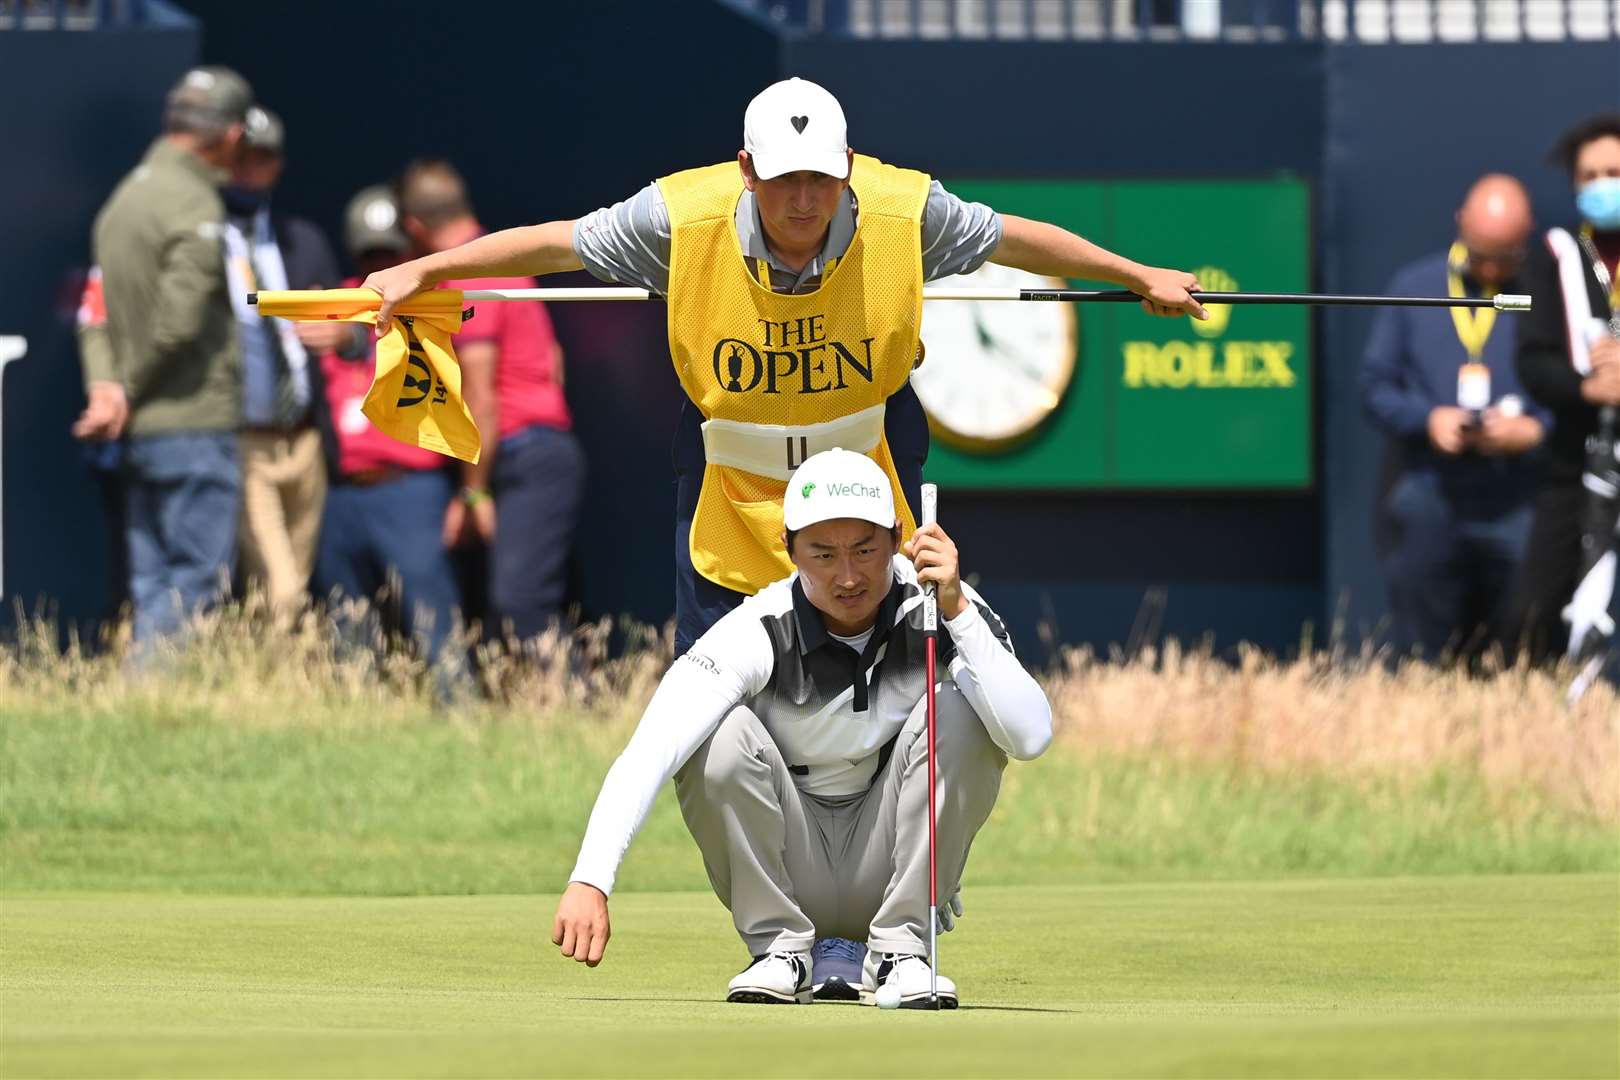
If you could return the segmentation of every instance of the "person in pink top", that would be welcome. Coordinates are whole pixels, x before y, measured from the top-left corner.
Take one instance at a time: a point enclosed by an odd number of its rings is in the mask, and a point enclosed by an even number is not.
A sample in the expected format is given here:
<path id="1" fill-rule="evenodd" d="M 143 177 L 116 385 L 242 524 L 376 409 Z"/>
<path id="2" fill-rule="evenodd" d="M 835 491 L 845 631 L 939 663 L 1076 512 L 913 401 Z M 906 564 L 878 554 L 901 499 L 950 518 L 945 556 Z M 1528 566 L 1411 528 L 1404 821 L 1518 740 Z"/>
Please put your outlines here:
<path id="1" fill-rule="evenodd" d="M 535 301 L 480 304 L 455 338 L 465 398 L 485 441 L 479 464 L 462 464 L 460 495 L 449 503 L 442 526 L 446 545 L 482 541 L 489 549 L 488 607 L 494 631 L 526 641 L 558 623 L 566 588 L 568 560 L 583 493 L 585 464 L 564 396 L 562 352 L 545 306 Z M 407 165 L 397 187 L 402 224 L 419 256 L 455 247 L 483 234 L 459 172 L 446 161 L 422 160 Z M 441 286 L 461 289 L 534 287 L 534 278 L 520 277 L 450 281 Z"/>
<path id="2" fill-rule="evenodd" d="M 376 429 L 360 409 L 374 376 L 375 358 L 373 340 L 367 328 L 344 325 L 342 338 L 320 356 L 326 416 L 322 417 L 331 477 L 312 580 L 315 595 L 322 600 L 375 600 L 390 595 L 397 618 L 389 629 L 405 634 L 440 671 L 440 684 L 463 666 L 458 658 L 441 655 L 462 606 L 457 576 L 441 534 L 456 479 L 441 454 L 392 439 Z M 362 190 L 351 200 L 345 218 L 345 244 L 360 276 L 344 282 L 344 287 L 355 287 L 368 272 L 403 261 L 410 245 L 396 224 L 398 216 L 391 188 L 379 185 Z"/>

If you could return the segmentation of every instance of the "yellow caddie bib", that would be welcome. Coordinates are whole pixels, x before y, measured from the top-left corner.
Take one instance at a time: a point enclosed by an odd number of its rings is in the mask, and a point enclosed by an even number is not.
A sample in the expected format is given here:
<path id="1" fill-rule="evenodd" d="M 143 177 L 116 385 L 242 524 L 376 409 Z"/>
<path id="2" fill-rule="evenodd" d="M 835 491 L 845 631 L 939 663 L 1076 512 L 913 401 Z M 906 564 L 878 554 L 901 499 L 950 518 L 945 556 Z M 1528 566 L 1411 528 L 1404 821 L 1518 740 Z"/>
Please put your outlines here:
<path id="1" fill-rule="evenodd" d="M 810 454 L 836 445 L 866 453 L 884 469 L 893 488 L 904 541 L 916 527 L 882 432 L 882 406 L 909 378 L 919 344 L 923 281 L 919 227 L 931 178 L 857 154 L 850 179 L 860 215 L 851 245 L 812 293 L 778 294 L 759 282 L 740 248 L 733 220 L 744 185 L 736 161 L 674 174 L 657 181 L 671 217 L 672 239 L 667 323 L 671 354 L 682 387 L 703 415 L 707 465 L 689 539 L 694 569 L 714 583 L 749 595 L 793 572 L 782 543 L 782 504 L 788 474 Z"/>

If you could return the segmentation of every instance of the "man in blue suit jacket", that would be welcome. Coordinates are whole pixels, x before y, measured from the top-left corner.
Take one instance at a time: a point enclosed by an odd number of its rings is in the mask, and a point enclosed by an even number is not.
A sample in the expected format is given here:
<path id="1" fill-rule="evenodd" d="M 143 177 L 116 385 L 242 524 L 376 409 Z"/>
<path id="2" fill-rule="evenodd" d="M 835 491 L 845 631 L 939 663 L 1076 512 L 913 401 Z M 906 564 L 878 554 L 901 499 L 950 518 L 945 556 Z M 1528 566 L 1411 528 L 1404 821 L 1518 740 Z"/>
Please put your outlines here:
<path id="1" fill-rule="evenodd" d="M 1527 396 L 1515 371 L 1513 326 L 1493 309 L 1386 308 L 1381 311 L 1365 350 L 1360 373 L 1361 399 L 1371 422 L 1390 436 L 1393 469 L 1378 506 L 1382 570 L 1391 601 L 1392 642 L 1402 653 L 1414 650 L 1431 659 L 1474 652 L 1511 634 L 1510 587 L 1527 541 L 1541 445 L 1551 424 L 1550 415 Z M 1523 185 L 1510 176 L 1488 174 L 1473 185 L 1456 217 L 1459 238 L 1447 252 L 1429 255 L 1400 269 L 1389 286 L 1390 294 L 1476 296 L 1512 291 L 1534 221 Z"/>

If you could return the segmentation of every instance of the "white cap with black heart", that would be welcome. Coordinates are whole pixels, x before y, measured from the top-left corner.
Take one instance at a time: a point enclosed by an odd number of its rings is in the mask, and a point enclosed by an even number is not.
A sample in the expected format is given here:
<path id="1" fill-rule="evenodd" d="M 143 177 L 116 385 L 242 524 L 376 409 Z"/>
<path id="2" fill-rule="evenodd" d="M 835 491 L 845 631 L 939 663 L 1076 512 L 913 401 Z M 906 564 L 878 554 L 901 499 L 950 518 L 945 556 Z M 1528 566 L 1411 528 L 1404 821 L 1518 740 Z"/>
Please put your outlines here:
<path id="1" fill-rule="evenodd" d="M 849 175 L 846 120 L 836 97 L 817 84 L 796 77 L 772 84 L 752 99 L 745 113 L 743 147 L 751 156 L 755 173 L 762 179 L 771 179 L 794 171 L 808 170 L 844 179 Z"/>
<path id="2" fill-rule="evenodd" d="M 848 518 L 868 521 L 885 529 L 893 527 L 897 521 L 891 484 L 883 469 L 867 455 L 836 448 L 812 455 L 791 475 L 784 498 L 784 527 L 794 532 L 823 521 Z"/>

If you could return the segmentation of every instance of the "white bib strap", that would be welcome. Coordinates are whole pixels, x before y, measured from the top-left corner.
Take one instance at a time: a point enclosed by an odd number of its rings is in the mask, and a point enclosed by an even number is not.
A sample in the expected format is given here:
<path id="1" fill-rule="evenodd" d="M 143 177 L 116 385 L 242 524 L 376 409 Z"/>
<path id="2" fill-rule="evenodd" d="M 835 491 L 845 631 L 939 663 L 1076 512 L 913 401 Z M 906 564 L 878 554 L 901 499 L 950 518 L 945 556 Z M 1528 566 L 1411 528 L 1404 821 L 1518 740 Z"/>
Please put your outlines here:
<path id="1" fill-rule="evenodd" d="M 1606 329 L 1604 322 L 1593 314 L 1585 278 L 1585 262 L 1578 241 L 1563 228 L 1552 228 L 1546 235 L 1548 246 L 1556 261 L 1564 303 L 1566 326 L 1572 366 L 1582 377 L 1591 375 L 1590 346 L 1602 336 Z"/>
<path id="2" fill-rule="evenodd" d="M 883 436 L 885 406 L 881 403 L 851 415 L 815 424 L 797 426 L 748 423 L 721 419 L 711 419 L 702 424 L 706 460 L 710 464 L 734 468 L 786 482 L 797 467 L 814 454 L 837 447 L 866 454 L 877 447 Z"/>

